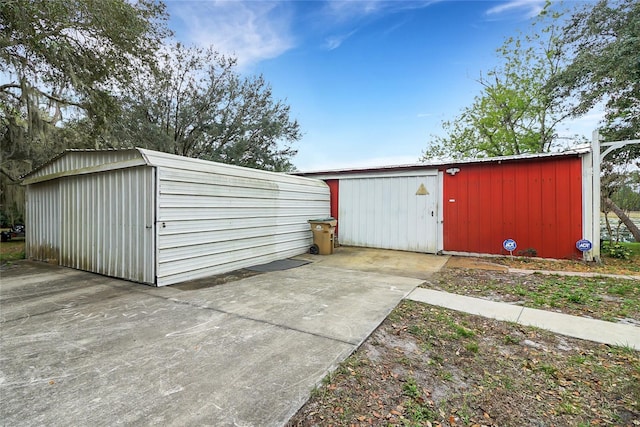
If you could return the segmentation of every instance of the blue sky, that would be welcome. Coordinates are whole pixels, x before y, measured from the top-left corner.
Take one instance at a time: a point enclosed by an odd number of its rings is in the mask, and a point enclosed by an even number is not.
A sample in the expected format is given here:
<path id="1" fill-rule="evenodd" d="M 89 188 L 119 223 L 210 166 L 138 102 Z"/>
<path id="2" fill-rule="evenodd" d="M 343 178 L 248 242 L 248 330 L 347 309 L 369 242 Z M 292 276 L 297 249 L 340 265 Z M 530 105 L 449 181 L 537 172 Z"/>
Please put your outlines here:
<path id="1" fill-rule="evenodd" d="M 477 1 L 380 1 L 376 0 L 314 1 L 166 0 L 170 17 L 169 24 L 177 39 L 185 43 L 203 46 L 213 45 L 218 51 L 236 56 L 242 74 L 263 74 L 272 87 L 276 98 L 285 100 L 291 107 L 291 116 L 299 121 L 304 136 L 296 145 L 299 151 L 293 162 L 302 171 L 397 164 L 415 163 L 434 135 L 442 134 L 441 121 L 452 119 L 479 94 L 478 76 L 500 63 L 496 51 L 506 37 L 528 30 L 531 20 L 545 4 L 540 0 Z M 567 133 L 579 133 L 589 137 L 600 116 L 594 114 L 563 126 Z"/>

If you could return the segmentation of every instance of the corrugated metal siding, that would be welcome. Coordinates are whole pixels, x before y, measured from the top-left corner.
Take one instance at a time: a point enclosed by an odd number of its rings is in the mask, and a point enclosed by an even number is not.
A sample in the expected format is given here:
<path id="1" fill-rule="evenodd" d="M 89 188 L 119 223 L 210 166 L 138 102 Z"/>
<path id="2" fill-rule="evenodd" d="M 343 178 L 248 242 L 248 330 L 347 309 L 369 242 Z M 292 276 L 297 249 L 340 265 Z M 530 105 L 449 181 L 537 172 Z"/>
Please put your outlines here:
<path id="1" fill-rule="evenodd" d="M 330 210 L 329 188 L 321 181 L 218 164 L 145 151 L 151 163 L 159 165 L 158 228 L 158 262 L 157 285 L 161 286 L 227 272 L 300 254 L 308 251 L 313 239 L 307 219 L 329 216 Z"/>
<path id="2" fill-rule="evenodd" d="M 475 253 L 504 254 L 502 243 L 506 238 L 514 238 L 518 245 L 516 252 L 535 249 L 537 256 L 553 258 L 571 258 L 580 256 L 574 243 L 582 237 L 582 205 L 581 160 L 578 156 L 501 164 L 459 165 L 461 171 L 454 176 L 444 174 L 444 250 Z"/>
<path id="3" fill-rule="evenodd" d="M 29 186 L 26 192 L 26 209 L 25 216 L 26 236 L 25 240 L 26 244 L 26 257 L 31 259 L 43 261 L 54 260 L 58 260 L 60 251 L 60 223 L 59 182 L 56 180 Z"/>
<path id="4" fill-rule="evenodd" d="M 335 234 L 339 237 L 339 202 L 339 179 L 330 179 L 325 181 L 329 187 L 330 191 L 331 204 L 330 202 L 330 212 L 332 217 L 338 220 L 335 230 Z"/>
<path id="5" fill-rule="evenodd" d="M 61 227 L 60 264 L 70 267 L 134 281 L 153 284 L 155 280 L 154 273 L 154 200 L 155 188 L 153 167 L 137 167 L 87 175 L 74 176 L 60 179 Z"/>
<path id="6" fill-rule="evenodd" d="M 129 150 L 112 150 L 102 151 L 98 150 L 86 151 L 72 151 L 66 152 L 59 157 L 54 159 L 29 175 L 32 178 L 37 178 L 49 175 L 56 174 L 66 171 L 76 170 L 88 167 L 137 159 L 141 157 L 139 151 L 135 149 Z"/>
<path id="7" fill-rule="evenodd" d="M 386 176 L 351 179 L 341 179 L 339 186 L 339 199 L 340 243 L 347 245 L 435 253 L 437 249 L 437 236 L 438 200 L 439 188 L 436 170 L 417 176 L 385 177 Z M 429 194 L 420 195 L 416 194 L 421 185 L 424 185 Z"/>

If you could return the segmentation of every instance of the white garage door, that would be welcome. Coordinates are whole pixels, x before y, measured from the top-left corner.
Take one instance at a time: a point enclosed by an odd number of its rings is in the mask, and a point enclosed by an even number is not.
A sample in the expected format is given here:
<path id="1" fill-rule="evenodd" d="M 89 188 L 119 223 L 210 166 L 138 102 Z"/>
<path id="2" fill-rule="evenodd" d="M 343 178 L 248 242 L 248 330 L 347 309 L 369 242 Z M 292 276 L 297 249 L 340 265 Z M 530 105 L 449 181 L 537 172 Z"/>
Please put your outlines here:
<path id="1" fill-rule="evenodd" d="M 340 243 L 346 245 L 433 253 L 437 253 L 437 234 L 439 189 L 437 170 L 418 176 L 370 177 L 339 179 L 339 222 L 338 226 Z"/>

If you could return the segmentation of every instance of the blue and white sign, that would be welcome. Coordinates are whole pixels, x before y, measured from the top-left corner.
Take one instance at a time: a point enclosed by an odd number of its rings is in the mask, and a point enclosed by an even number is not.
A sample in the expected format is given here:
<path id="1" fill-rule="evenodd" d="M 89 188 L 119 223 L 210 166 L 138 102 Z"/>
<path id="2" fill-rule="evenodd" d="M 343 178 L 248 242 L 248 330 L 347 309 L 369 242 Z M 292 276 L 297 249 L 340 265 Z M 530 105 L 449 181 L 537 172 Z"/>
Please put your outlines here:
<path id="1" fill-rule="evenodd" d="M 510 252 L 514 251 L 517 247 L 515 240 L 511 239 L 507 239 L 503 241 L 503 245 L 504 249 Z"/>
<path id="2" fill-rule="evenodd" d="M 581 251 L 584 252 L 591 250 L 593 246 L 591 241 L 584 239 L 583 239 L 576 242 L 576 248 Z"/>

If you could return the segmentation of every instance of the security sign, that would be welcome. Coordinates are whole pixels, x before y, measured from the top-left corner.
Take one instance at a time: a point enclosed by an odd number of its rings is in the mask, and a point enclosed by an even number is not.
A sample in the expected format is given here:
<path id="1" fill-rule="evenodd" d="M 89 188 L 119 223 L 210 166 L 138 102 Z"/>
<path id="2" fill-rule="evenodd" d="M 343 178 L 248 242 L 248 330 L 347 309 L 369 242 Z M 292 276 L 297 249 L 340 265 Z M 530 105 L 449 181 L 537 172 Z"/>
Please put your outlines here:
<path id="1" fill-rule="evenodd" d="M 588 251 L 592 249 L 592 244 L 589 240 L 583 239 L 576 242 L 576 248 L 581 251 L 584 252 Z"/>
<path id="2" fill-rule="evenodd" d="M 503 241 L 503 245 L 504 249 L 510 252 L 514 251 L 517 247 L 515 240 L 511 239 L 507 239 Z"/>

